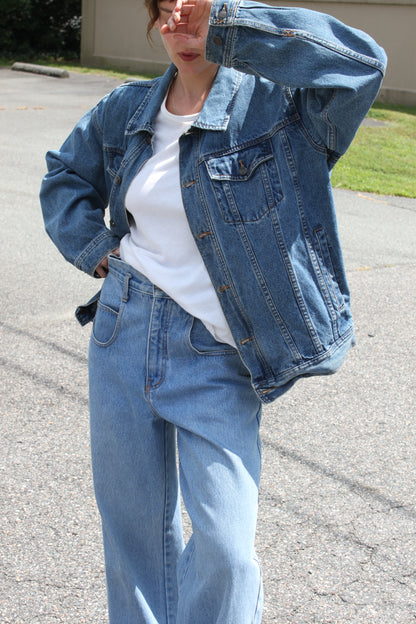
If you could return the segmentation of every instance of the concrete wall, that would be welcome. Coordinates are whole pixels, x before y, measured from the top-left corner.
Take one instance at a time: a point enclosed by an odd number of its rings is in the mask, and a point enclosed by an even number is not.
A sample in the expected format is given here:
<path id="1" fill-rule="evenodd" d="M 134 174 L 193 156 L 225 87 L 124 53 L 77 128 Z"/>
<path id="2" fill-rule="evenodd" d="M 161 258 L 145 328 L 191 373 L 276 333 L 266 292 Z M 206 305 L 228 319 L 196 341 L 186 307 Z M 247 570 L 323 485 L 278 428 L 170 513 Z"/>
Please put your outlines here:
<path id="1" fill-rule="evenodd" d="M 416 0 L 301 0 L 284 0 L 279 6 L 300 6 L 331 14 L 348 24 L 368 32 L 384 47 L 389 57 L 389 63 L 387 73 L 379 100 L 408 105 L 416 105 Z M 147 13 L 139 0 L 82 0 L 83 14 L 81 60 L 82 64 L 97 67 L 113 67 L 140 73 L 159 74 L 167 67 L 168 59 L 161 43 L 159 34 L 155 31 L 153 37 L 153 45 L 149 44 L 146 37 Z M 270 0 L 270 4 L 277 4 L 274 0 Z"/>

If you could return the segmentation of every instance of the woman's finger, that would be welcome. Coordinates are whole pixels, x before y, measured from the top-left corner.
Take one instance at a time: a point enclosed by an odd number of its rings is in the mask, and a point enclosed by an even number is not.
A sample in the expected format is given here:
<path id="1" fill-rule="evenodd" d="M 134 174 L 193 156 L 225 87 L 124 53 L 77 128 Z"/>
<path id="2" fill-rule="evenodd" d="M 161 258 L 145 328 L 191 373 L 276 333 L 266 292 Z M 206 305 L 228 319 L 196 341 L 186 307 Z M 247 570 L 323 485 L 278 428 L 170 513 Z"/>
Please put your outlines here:
<path id="1" fill-rule="evenodd" d="M 160 27 L 160 33 L 163 35 L 172 34 L 174 31 L 175 35 L 177 33 L 187 34 L 188 32 L 188 26 L 187 22 L 182 22 L 178 24 L 174 24 L 172 27 L 167 23 Z"/>

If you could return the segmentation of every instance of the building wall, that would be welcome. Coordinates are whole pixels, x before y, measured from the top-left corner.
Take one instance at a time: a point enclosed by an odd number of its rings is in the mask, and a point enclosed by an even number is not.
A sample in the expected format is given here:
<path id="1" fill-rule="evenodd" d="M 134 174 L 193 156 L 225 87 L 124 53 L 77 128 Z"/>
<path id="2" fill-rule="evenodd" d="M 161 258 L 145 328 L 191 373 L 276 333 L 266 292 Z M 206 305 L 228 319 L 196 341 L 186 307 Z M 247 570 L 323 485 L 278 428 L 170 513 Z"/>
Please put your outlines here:
<path id="1" fill-rule="evenodd" d="M 331 14 L 350 25 L 368 32 L 385 48 L 389 58 L 388 68 L 379 99 L 388 102 L 409 105 L 416 105 L 416 0 L 302 0 L 304 1 L 290 0 L 278 3 L 280 6 L 300 6 Z M 83 17 L 81 55 L 81 62 L 92 67 L 112 67 L 139 73 L 156 74 L 163 72 L 169 62 L 161 42 L 158 32 L 154 31 L 152 45 L 148 41 L 146 36 L 147 12 L 139 0 L 88 0 L 83 0 Z M 275 0 L 270 0 L 269 4 L 278 4 Z"/>

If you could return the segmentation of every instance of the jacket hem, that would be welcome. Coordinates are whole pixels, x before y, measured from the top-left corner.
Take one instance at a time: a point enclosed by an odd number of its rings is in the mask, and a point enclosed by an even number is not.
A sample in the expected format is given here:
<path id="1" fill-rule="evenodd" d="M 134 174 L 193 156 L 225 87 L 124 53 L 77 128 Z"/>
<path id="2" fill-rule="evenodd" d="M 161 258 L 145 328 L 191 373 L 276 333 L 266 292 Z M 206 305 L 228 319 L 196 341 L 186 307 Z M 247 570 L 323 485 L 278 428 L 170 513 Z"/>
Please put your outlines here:
<path id="1" fill-rule="evenodd" d="M 327 350 L 322 354 L 311 360 L 305 361 L 298 365 L 286 370 L 277 376 L 257 383 L 253 383 L 253 387 L 262 402 L 266 404 L 271 403 L 290 389 L 298 379 L 311 376 L 330 375 L 336 373 L 342 365 L 348 352 L 356 343 L 353 326 L 351 327 Z"/>

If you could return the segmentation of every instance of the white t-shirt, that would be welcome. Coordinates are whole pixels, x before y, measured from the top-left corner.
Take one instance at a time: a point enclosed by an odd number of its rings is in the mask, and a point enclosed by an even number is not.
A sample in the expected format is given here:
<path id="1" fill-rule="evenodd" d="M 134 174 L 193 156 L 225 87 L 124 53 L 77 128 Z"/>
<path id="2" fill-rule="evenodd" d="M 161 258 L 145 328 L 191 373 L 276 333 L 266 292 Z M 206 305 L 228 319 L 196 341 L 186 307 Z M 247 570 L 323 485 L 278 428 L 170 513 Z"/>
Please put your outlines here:
<path id="1" fill-rule="evenodd" d="M 189 129 L 198 114 L 182 116 L 174 115 L 167 110 L 165 99 L 155 121 L 154 154 L 144 165 L 132 181 L 125 197 L 125 205 L 132 218 L 129 233 L 121 239 L 120 252 L 121 258 L 145 275 L 150 281 L 164 291 L 191 315 L 201 320 L 216 340 L 236 346 L 208 273 L 191 232 L 183 206 L 180 186 L 179 163 L 179 137 Z"/>

